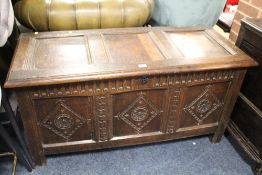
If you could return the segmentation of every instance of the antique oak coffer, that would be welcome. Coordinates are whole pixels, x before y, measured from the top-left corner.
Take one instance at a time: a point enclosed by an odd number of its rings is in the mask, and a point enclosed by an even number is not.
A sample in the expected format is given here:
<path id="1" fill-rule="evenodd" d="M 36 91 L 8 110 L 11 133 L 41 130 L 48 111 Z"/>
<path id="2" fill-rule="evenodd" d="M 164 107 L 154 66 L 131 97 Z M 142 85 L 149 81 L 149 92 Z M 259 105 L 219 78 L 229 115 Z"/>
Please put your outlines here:
<path id="1" fill-rule="evenodd" d="M 111 29 L 63 32 L 56 32 L 29 34 L 21 34 L 5 86 L 7 88 L 14 88 L 17 96 L 28 144 L 34 160 L 38 166 L 46 162 L 45 155 L 98 149 L 164 141 L 206 134 L 213 134 L 212 142 L 218 142 L 222 136 L 228 122 L 247 68 L 258 64 L 241 51 L 231 45 L 212 30 L 208 29 L 143 28 L 128 28 L 126 29 Z"/>

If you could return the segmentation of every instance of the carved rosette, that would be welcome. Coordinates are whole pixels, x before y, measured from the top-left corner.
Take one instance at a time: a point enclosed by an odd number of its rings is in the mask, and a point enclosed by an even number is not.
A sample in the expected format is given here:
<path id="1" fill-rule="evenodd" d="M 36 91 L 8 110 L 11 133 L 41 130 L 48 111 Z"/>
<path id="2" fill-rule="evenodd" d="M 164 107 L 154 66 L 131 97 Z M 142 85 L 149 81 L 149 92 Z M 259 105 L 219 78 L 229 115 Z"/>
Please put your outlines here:
<path id="1" fill-rule="evenodd" d="M 212 86 L 206 86 L 206 87 L 203 93 L 202 93 L 193 101 L 188 105 L 184 107 L 184 110 L 190 114 L 198 123 L 200 123 L 209 116 L 218 108 L 222 105 L 221 103 L 212 91 L 212 89 L 211 91 Z"/>
<path id="2" fill-rule="evenodd" d="M 85 119 L 75 112 L 68 106 L 66 105 L 64 101 L 60 100 L 58 100 L 55 107 L 53 111 L 49 113 L 45 119 L 41 121 L 40 125 L 45 127 L 64 139 L 66 140 L 70 140 L 71 136 L 80 128 L 81 128 L 86 121 Z"/>
<path id="3" fill-rule="evenodd" d="M 146 99 L 145 95 L 142 93 L 140 93 L 137 99 L 131 104 L 121 113 L 117 116 L 117 117 L 121 119 L 125 122 L 130 126 L 135 129 L 139 134 L 143 128 L 149 124 L 151 120 L 157 116 L 160 112 L 153 104 L 150 100 Z"/>

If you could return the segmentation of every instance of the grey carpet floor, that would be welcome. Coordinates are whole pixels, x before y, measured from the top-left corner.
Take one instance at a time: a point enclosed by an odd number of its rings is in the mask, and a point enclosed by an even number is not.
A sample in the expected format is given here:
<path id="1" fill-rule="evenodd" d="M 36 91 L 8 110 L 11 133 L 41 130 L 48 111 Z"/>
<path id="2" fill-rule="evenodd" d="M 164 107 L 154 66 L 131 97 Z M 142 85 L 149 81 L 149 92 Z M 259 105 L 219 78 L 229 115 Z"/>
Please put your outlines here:
<path id="1" fill-rule="evenodd" d="M 194 138 L 170 142 L 122 148 L 88 152 L 77 154 L 71 154 L 48 157 L 47 166 L 37 167 L 35 168 L 32 173 L 27 172 L 21 165 L 18 165 L 17 170 L 17 175 L 26 175 L 30 174 L 35 175 L 253 175 L 250 167 L 244 159 L 236 150 L 232 145 L 230 139 L 224 137 L 219 144 L 211 144 L 208 137 L 197 137 L 199 138 Z M 10 174 L 10 167 L 11 163 L 6 162 L 0 162 L 0 174 Z"/>

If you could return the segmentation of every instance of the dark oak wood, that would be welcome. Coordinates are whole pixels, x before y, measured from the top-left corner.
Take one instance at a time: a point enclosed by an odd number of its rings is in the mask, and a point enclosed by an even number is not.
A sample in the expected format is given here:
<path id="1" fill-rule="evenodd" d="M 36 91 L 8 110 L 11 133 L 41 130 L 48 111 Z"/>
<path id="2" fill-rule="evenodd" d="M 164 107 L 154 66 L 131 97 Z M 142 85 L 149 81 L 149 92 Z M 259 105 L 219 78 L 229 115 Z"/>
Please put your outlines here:
<path id="1" fill-rule="evenodd" d="M 226 127 L 243 79 L 247 67 L 256 66 L 257 63 L 240 50 L 229 43 L 212 30 L 208 29 L 144 28 L 129 28 L 123 29 L 89 30 L 83 31 L 42 33 L 21 35 L 5 87 L 12 88 L 16 90 L 29 145 L 35 162 L 40 165 L 46 162 L 45 155 L 133 145 L 171 140 L 205 134 L 214 134 L 213 142 L 218 142 L 223 134 Z"/>
<path id="2" fill-rule="evenodd" d="M 255 174 L 260 175 L 262 174 L 262 126 L 262 80 L 261 75 L 262 77 L 262 19 L 244 19 L 241 24 L 242 24 L 239 36 L 237 42 L 237 46 L 239 47 L 256 60 L 260 65 L 259 67 L 252 68 L 248 70 L 237 102 L 234 110 L 232 114 L 232 119 L 229 124 L 228 129 L 234 137 L 251 158 L 257 162 L 257 165 L 254 169 Z"/>

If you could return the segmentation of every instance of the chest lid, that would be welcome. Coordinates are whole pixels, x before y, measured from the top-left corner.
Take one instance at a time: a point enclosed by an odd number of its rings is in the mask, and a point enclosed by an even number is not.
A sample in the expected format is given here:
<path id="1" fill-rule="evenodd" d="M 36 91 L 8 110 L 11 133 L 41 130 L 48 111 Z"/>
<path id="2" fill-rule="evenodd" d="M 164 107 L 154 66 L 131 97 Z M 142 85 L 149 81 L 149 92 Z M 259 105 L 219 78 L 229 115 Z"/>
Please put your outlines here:
<path id="1" fill-rule="evenodd" d="M 46 85 L 85 81 L 147 75 L 187 72 L 220 69 L 240 68 L 253 66 L 257 63 L 221 37 L 211 29 L 184 29 L 168 28 L 164 27 L 160 28 L 136 28 L 114 29 L 86 30 L 84 31 L 48 32 L 21 35 L 14 55 L 13 60 L 5 86 L 7 88 Z"/>

